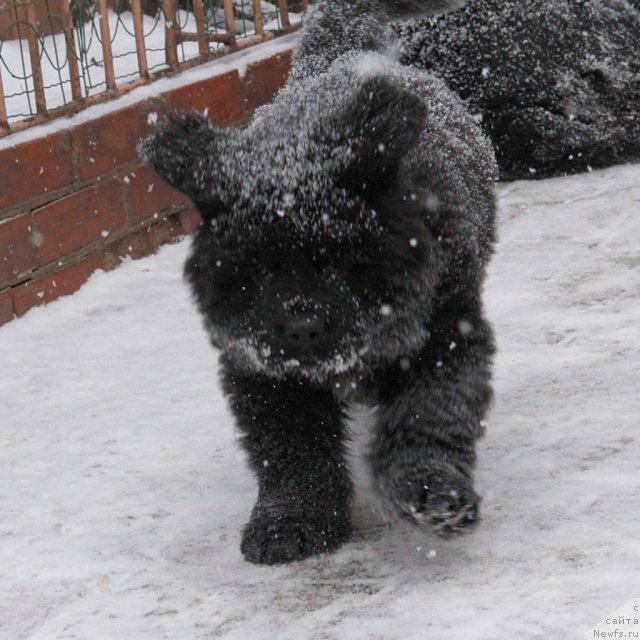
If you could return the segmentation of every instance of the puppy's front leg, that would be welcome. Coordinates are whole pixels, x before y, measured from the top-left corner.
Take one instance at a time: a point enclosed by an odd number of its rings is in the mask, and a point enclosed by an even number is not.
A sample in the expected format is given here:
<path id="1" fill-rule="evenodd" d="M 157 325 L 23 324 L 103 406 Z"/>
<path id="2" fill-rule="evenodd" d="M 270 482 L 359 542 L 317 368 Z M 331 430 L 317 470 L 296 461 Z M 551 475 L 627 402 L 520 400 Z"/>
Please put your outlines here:
<path id="1" fill-rule="evenodd" d="M 347 540 L 351 533 L 350 510 L 352 486 L 344 459 L 345 424 L 343 412 L 330 390 L 303 380 L 292 378 L 281 379 L 235 371 L 227 364 L 224 368 L 224 388 L 229 395 L 231 407 L 243 436 L 242 440 L 259 483 L 258 499 L 243 533 L 241 549 L 247 560 L 257 563 L 272 564 L 298 560 L 310 555 L 334 549 Z"/>
<path id="2" fill-rule="evenodd" d="M 490 363 L 493 350 L 491 331 L 479 312 L 473 313 L 453 303 L 430 322 L 431 336 L 420 354 L 412 358 L 401 358 L 383 374 L 380 381 L 379 412 L 371 459 L 376 485 L 386 504 L 393 511 L 417 524 L 429 526 L 442 536 L 460 530 L 477 522 L 479 498 L 473 489 L 473 470 L 475 463 L 475 442 L 483 430 L 481 423 L 491 400 Z"/>

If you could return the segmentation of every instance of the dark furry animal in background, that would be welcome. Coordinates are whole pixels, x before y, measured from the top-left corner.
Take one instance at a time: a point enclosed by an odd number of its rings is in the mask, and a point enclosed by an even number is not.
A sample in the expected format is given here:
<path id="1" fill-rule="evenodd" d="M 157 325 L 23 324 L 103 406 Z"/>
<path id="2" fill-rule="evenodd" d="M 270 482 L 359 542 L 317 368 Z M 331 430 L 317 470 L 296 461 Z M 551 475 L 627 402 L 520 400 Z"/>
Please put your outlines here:
<path id="1" fill-rule="evenodd" d="M 405 67 L 378 52 L 387 48 L 389 16 L 414 12 L 416 4 L 393 0 L 385 5 L 356 0 L 324 3 L 307 23 L 290 79 L 271 105 L 261 108 L 248 130 L 216 129 L 203 117 L 183 114 L 173 117 L 139 147 L 142 156 L 166 181 L 192 197 L 203 218 L 185 269 L 214 345 L 221 349 L 222 381 L 259 486 L 258 499 L 242 537 L 241 551 L 252 562 L 278 564 L 336 548 L 350 537 L 352 485 L 345 457 L 346 409 L 353 397 L 373 398 L 378 407 L 370 459 L 375 484 L 386 507 L 392 513 L 446 536 L 476 523 L 479 499 L 473 488 L 474 448 L 491 397 L 490 368 L 493 346 L 491 330 L 483 316 L 481 289 L 494 238 L 494 182 L 497 172 L 490 144 L 457 97 L 432 75 Z M 416 6 L 423 11 L 445 8 L 452 3 L 423 1 Z M 324 41 L 324 55 L 316 49 Z"/>
<path id="2" fill-rule="evenodd" d="M 480 117 L 484 130 L 493 139 L 502 179 L 541 177 L 575 173 L 597 167 L 640 159 L 640 0 L 472 0 L 461 11 L 397 27 L 403 48 L 402 61 L 435 72 L 467 102 L 471 110 Z"/>

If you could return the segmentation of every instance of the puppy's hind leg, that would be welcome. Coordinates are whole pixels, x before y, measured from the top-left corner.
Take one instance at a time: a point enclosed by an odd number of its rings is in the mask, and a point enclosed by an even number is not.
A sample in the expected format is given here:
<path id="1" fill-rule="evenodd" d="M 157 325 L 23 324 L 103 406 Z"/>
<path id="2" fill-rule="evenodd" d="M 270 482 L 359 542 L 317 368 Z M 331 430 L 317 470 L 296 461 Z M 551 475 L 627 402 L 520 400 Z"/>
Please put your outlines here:
<path id="1" fill-rule="evenodd" d="M 350 513 L 352 486 L 344 459 L 345 422 L 343 412 L 330 391 L 305 381 L 294 379 L 281 380 L 238 372 L 227 366 L 224 373 L 224 384 L 253 469 L 258 479 L 258 499 L 243 533 L 241 549 L 246 559 L 254 563 L 271 564 L 289 562 L 336 548 L 349 538 L 351 531 Z"/>

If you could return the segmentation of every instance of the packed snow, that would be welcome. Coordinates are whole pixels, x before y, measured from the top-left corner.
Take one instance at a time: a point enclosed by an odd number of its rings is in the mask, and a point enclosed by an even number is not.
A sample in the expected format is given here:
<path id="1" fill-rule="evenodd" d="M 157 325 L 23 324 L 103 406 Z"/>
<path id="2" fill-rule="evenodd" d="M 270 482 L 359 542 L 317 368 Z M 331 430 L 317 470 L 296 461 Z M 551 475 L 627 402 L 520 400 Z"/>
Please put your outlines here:
<path id="1" fill-rule="evenodd" d="M 452 638 L 469 640 L 593 638 L 594 627 L 637 597 L 640 568 L 640 463 L 638 434 L 640 361 L 640 164 L 551 180 L 500 185 L 499 242 L 486 287 L 486 303 L 500 344 L 495 369 L 496 401 L 479 454 L 478 489 L 484 495 L 482 524 L 475 532 L 447 541 L 400 524 L 385 523 L 368 505 L 369 487 L 361 456 L 371 410 L 355 410 L 354 475 L 359 485 L 354 539 L 336 553 L 285 566 L 265 567 L 246 564 L 239 551 L 240 532 L 255 499 L 255 486 L 235 438 L 233 425 L 217 383 L 216 359 L 180 276 L 188 241 L 165 247 L 156 255 L 95 276 L 78 292 L 0 328 L 0 469 L 0 637 L 15 640 L 91 639 L 166 640 L 217 638 L 244 640 L 414 640 Z"/>

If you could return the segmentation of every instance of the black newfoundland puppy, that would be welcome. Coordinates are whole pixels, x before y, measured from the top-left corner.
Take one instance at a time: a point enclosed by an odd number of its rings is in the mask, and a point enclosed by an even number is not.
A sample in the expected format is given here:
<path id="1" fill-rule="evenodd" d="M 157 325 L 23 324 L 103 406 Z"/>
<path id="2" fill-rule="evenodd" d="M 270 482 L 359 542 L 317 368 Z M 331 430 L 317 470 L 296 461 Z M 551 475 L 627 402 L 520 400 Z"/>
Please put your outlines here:
<path id="1" fill-rule="evenodd" d="M 336 548 L 350 537 L 352 485 L 345 458 L 346 406 L 355 398 L 366 398 L 378 405 L 370 461 L 378 491 L 390 512 L 444 535 L 463 530 L 477 522 L 479 498 L 473 488 L 474 449 L 491 396 L 490 369 L 493 347 L 491 330 L 483 316 L 481 289 L 494 238 L 494 183 L 497 171 L 491 147 L 458 98 L 439 80 L 422 71 L 404 67 L 385 55 L 390 17 L 453 8 L 458 2 L 346 1 L 326 1 L 307 24 L 290 79 L 272 104 L 261 109 L 247 130 L 213 128 L 202 116 L 176 115 L 140 146 L 141 155 L 167 182 L 192 197 L 203 217 L 185 270 L 214 345 L 221 349 L 222 382 L 259 484 L 258 500 L 243 533 L 241 548 L 248 561 L 267 564 L 291 561 Z"/>
<path id="2" fill-rule="evenodd" d="M 436 73 L 464 99 L 494 143 L 502 179 L 533 178 L 574 173 L 621 162 L 640 160 L 640 0 L 472 0 L 461 11 L 398 27 L 403 50 L 402 61 Z"/>

